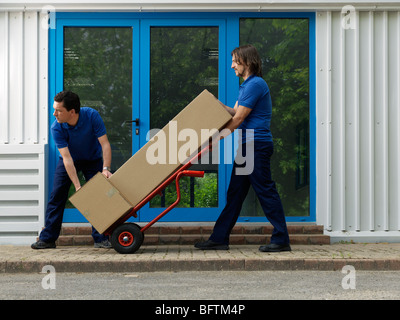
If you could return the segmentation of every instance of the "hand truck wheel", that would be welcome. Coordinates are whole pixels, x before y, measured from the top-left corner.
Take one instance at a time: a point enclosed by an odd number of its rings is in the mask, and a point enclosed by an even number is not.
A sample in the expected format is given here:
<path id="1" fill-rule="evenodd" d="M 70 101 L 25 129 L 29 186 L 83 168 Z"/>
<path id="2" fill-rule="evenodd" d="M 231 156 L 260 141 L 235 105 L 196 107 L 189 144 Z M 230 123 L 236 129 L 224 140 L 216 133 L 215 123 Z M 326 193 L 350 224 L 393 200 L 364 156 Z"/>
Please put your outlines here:
<path id="1" fill-rule="evenodd" d="M 142 244 L 144 239 L 144 235 L 141 231 L 141 229 L 137 224 L 133 223 L 123 223 L 115 229 L 112 233 L 110 241 L 114 249 L 118 252 L 124 254 L 134 253 L 139 249 Z"/>

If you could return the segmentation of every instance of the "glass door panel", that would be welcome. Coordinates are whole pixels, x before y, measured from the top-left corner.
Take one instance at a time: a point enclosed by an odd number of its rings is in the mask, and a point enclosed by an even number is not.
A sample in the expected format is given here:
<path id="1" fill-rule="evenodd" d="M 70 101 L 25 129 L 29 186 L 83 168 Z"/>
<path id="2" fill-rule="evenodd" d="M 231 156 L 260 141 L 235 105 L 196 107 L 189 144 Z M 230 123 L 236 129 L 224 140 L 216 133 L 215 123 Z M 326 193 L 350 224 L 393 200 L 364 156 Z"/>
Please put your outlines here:
<path id="1" fill-rule="evenodd" d="M 82 107 L 90 107 L 96 109 L 100 114 L 105 123 L 108 138 L 112 148 L 112 164 L 111 171 L 115 171 L 132 156 L 132 124 L 126 120 L 132 120 L 132 27 L 64 27 L 64 90 L 71 90 L 79 95 Z M 68 201 L 67 208 L 73 208 L 72 204 Z M 70 194 L 75 191 L 71 185 Z"/>
<path id="2" fill-rule="evenodd" d="M 150 129 L 162 128 L 191 101 L 201 92 L 206 89 L 218 98 L 219 32 L 219 27 L 151 27 L 150 32 Z M 188 208 L 199 207 L 218 207 L 218 164 L 212 164 L 210 160 L 208 164 L 199 164 L 191 166 L 191 170 L 205 170 L 205 177 L 201 179 L 190 177 L 184 177 L 181 181 L 182 199 L 178 206 Z M 176 200 L 176 189 L 174 184 L 164 190 L 163 197 L 156 197 L 150 202 L 150 207 L 167 207 Z"/>
<path id="3" fill-rule="evenodd" d="M 309 38 L 309 19 L 305 18 L 288 19 L 260 18 L 242 18 L 240 22 L 240 45 L 251 44 L 256 46 L 262 59 L 263 67 L 263 77 L 270 88 L 273 106 L 271 129 L 274 139 L 274 154 L 271 161 L 271 171 L 281 197 L 286 216 L 299 217 L 309 216 L 310 212 L 309 158 L 309 109 L 310 105 Z M 241 216 L 265 216 L 254 191 L 251 187 L 249 193 L 242 207 Z"/>
<path id="4" fill-rule="evenodd" d="M 140 53 L 141 68 L 140 77 L 141 97 L 140 105 L 142 126 L 140 136 L 141 146 L 148 141 L 147 132 L 152 129 L 161 129 L 171 120 L 189 103 L 205 89 L 209 91 L 224 102 L 225 98 L 226 66 L 226 21 L 222 19 L 156 19 L 142 20 L 140 27 Z M 190 167 L 190 169 L 205 171 L 205 178 L 194 178 L 184 177 L 180 180 L 181 192 L 182 197 L 178 207 L 169 214 L 162 218 L 162 221 L 215 221 L 225 203 L 226 169 L 222 159 L 219 164 L 215 159 L 208 159 Z M 175 183 L 165 190 L 161 197 L 157 196 L 140 211 L 140 221 L 151 221 L 176 199 Z M 225 156 L 221 146 L 219 156 Z"/>

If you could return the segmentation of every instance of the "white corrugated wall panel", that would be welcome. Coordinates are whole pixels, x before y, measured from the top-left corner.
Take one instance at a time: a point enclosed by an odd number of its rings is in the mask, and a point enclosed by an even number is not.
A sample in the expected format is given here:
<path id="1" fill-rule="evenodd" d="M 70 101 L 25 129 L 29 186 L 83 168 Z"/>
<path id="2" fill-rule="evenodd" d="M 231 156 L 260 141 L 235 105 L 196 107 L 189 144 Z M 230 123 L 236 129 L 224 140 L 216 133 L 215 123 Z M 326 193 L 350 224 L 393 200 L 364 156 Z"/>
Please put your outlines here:
<path id="1" fill-rule="evenodd" d="M 0 244 L 25 244 L 34 242 L 44 224 L 44 215 L 46 196 L 46 145 L 0 145 Z"/>
<path id="2" fill-rule="evenodd" d="M 400 11 L 398 12 L 390 12 L 388 18 L 388 106 L 388 145 L 389 161 L 388 165 L 389 179 L 388 185 L 389 191 L 388 196 L 389 200 L 388 207 L 391 214 L 389 218 L 389 230 L 400 230 Z"/>
<path id="3" fill-rule="evenodd" d="M 0 143 L 8 143 L 9 113 L 9 81 L 8 79 L 9 71 L 9 16 L 8 12 L 0 12 Z"/>
<path id="4" fill-rule="evenodd" d="M 42 27 L 41 20 L 45 17 L 41 13 L 30 11 L 32 12 L 0 12 L 0 144 L 46 144 L 48 135 L 47 112 L 48 98 L 47 94 L 48 90 L 47 77 L 48 68 L 47 64 L 48 56 L 48 30 Z"/>
<path id="5" fill-rule="evenodd" d="M 0 13 L 0 244 L 29 244 L 35 240 L 44 224 L 44 217 L 46 193 L 46 154 L 48 131 L 48 88 L 47 79 L 48 65 L 48 30 L 40 26 L 43 15 L 37 12 L 4 12 Z"/>
<path id="6" fill-rule="evenodd" d="M 360 11 L 351 16 L 353 24 L 351 28 L 343 27 L 344 16 L 339 12 L 317 12 L 316 30 L 317 64 L 317 192 L 317 223 L 321 223 L 325 226 L 326 232 L 334 238 L 344 238 L 349 239 L 383 237 L 400 240 L 400 128 L 400 11 Z"/>
<path id="7" fill-rule="evenodd" d="M 39 106 L 38 104 L 39 86 L 38 67 L 39 69 L 38 50 L 39 52 L 38 23 L 39 21 L 37 12 L 29 12 L 25 14 L 24 25 L 25 32 L 24 37 L 24 96 L 24 140 L 27 143 L 38 143 Z M 35 50 L 31 50 L 31 48 L 38 48 Z"/>
<path id="8" fill-rule="evenodd" d="M 10 35 L 9 48 L 9 72 L 8 76 L 9 86 L 9 124 L 10 122 L 9 132 L 10 138 L 9 143 L 18 144 L 24 143 L 23 136 L 24 126 L 23 128 L 24 120 L 23 108 L 24 106 L 24 77 L 23 73 L 24 69 L 24 19 L 22 12 L 14 12 L 9 14 L 9 31 Z"/>

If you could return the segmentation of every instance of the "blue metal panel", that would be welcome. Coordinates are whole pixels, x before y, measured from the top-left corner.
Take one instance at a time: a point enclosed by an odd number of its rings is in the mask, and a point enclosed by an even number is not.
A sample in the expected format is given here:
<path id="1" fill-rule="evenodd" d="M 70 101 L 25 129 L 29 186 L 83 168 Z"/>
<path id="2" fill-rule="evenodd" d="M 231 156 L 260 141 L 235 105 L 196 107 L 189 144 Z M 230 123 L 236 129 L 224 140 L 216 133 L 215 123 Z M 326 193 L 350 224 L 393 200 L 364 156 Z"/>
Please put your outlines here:
<path id="1" fill-rule="evenodd" d="M 310 138 L 310 161 L 309 165 L 310 169 L 310 188 L 309 192 L 310 200 L 310 215 L 308 221 L 316 221 L 316 194 L 317 190 L 316 181 L 316 155 L 317 157 L 316 148 L 316 79 L 316 47 L 315 24 L 315 13 L 311 13 L 308 15 L 309 23 L 309 74 L 310 78 L 309 81 L 310 99 L 309 104 L 309 108 Z"/>
<path id="2" fill-rule="evenodd" d="M 55 67 L 56 65 L 55 61 L 56 57 L 56 29 L 49 29 L 49 35 L 48 43 L 49 47 L 48 56 L 49 62 L 48 73 L 49 71 L 48 80 L 48 85 L 49 95 L 48 99 L 49 113 L 49 121 L 48 125 L 50 129 L 51 124 L 54 120 L 53 112 L 53 98 L 55 95 L 55 81 L 56 71 Z M 49 154 L 48 169 L 50 174 L 47 175 L 48 179 L 48 186 L 47 190 L 51 191 L 53 184 L 53 174 L 55 170 L 55 145 L 50 133 L 48 138 L 49 150 Z"/>

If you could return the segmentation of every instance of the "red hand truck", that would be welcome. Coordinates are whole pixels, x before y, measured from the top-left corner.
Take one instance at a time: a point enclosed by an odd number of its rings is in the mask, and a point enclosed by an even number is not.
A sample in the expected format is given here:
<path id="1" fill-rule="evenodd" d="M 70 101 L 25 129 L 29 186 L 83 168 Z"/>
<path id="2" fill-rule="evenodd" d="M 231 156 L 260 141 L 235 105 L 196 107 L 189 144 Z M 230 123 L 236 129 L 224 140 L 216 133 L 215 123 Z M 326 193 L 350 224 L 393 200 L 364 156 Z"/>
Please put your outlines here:
<path id="1" fill-rule="evenodd" d="M 204 171 L 197 171 L 187 170 L 191 165 L 212 148 L 213 146 L 209 145 L 204 148 L 188 162 L 181 167 L 176 171 L 124 216 L 118 220 L 105 231 L 104 234 L 110 236 L 110 241 L 114 249 L 121 254 L 128 254 L 136 252 L 142 244 L 144 239 L 144 232 L 174 208 L 177 206 L 181 199 L 179 183 L 180 178 L 184 176 L 197 177 L 204 177 Z M 177 200 L 173 203 L 155 218 L 143 227 L 141 227 L 135 223 L 125 222 L 131 217 L 137 217 L 137 211 L 141 209 L 146 204 L 157 195 L 161 195 L 163 190 L 175 180 L 177 195 Z"/>

